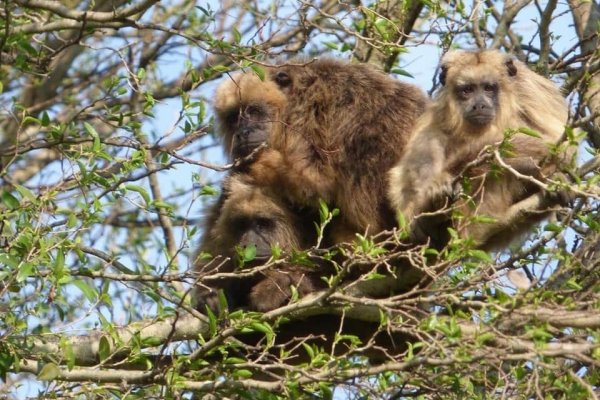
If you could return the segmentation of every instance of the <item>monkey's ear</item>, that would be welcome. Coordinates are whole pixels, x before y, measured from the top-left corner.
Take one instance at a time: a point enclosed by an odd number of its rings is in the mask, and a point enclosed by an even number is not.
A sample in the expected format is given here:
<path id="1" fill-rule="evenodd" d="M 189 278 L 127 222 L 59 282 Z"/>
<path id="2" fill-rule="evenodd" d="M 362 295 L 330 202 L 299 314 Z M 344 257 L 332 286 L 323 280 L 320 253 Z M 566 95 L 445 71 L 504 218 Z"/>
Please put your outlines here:
<path id="1" fill-rule="evenodd" d="M 274 74 L 273 79 L 281 88 L 288 87 L 292 82 L 292 80 L 290 76 L 287 72 L 283 71 L 279 71 Z"/>
<path id="2" fill-rule="evenodd" d="M 517 68 L 514 63 L 513 60 L 514 59 L 509 59 L 509 60 L 505 62 L 505 66 L 507 67 L 508 75 L 511 76 L 511 77 L 516 75 L 517 73 Z"/>
<path id="3" fill-rule="evenodd" d="M 446 83 L 446 79 L 447 75 L 448 67 L 447 65 L 441 65 L 440 69 L 439 80 L 442 86 L 444 86 Z"/>

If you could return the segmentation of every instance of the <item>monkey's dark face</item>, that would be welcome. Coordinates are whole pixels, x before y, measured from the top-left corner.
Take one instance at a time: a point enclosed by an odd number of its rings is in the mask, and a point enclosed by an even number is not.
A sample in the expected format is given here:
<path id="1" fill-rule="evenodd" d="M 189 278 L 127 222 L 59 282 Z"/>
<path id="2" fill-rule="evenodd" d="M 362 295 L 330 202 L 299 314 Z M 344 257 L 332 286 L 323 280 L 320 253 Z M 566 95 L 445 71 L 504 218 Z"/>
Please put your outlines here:
<path id="1" fill-rule="evenodd" d="M 262 216 L 258 215 L 237 215 L 231 223 L 231 229 L 239 235 L 235 241 L 239 250 L 243 250 L 250 246 L 255 246 L 256 250 L 255 261 L 264 261 L 270 257 L 272 253 L 272 246 L 279 245 L 278 240 L 278 231 L 282 222 L 271 216 Z"/>
<path id="2" fill-rule="evenodd" d="M 270 112 L 269 107 L 264 104 L 253 104 L 243 106 L 239 109 L 233 111 L 226 117 L 225 124 L 232 133 L 232 139 L 231 154 L 234 159 L 247 156 L 254 150 L 262 144 L 267 142 L 272 123 L 275 116 L 273 112 Z"/>
<path id="3" fill-rule="evenodd" d="M 224 194 L 226 198 L 220 209 L 220 214 L 213 232 L 216 242 L 215 247 L 233 259 L 239 254 L 238 250 L 243 250 L 251 245 L 256 247 L 256 256 L 252 264 L 259 264 L 269 258 L 272 254 L 272 247 L 277 246 L 286 251 L 305 249 L 314 244 L 316 240 L 316 232 L 313 221 L 317 220 L 310 209 L 297 209 L 271 193 L 265 193 L 260 186 L 255 186 L 242 181 L 235 175 L 224 183 Z"/>
<path id="4" fill-rule="evenodd" d="M 457 84 L 455 88 L 454 95 L 461 107 L 464 120 L 477 127 L 484 127 L 493 122 L 496 115 L 498 104 L 499 87 L 498 83 L 491 81 L 483 81 L 479 82 L 469 82 Z"/>

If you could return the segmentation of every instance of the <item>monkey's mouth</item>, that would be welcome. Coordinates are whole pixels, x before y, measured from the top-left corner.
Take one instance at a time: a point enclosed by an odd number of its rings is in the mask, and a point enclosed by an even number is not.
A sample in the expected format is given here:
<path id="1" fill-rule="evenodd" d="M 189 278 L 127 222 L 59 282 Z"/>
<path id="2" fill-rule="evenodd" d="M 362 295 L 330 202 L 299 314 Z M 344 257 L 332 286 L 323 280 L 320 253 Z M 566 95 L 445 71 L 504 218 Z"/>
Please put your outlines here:
<path id="1" fill-rule="evenodd" d="M 267 143 L 264 141 L 254 141 L 242 140 L 238 139 L 235 144 L 234 147 L 236 150 L 235 158 L 244 157 L 250 155 L 253 151 L 264 143 Z"/>
<path id="2" fill-rule="evenodd" d="M 250 268 L 259 267 L 264 265 L 268 262 L 271 257 L 270 253 L 269 255 L 256 255 L 251 261 L 247 261 L 243 263 L 243 269 L 245 270 Z M 240 266 L 242 265 L 238 265 L 238 269 Z"/>
<path id="3" fill-rule="evenodd" d="M 466 119 L 471 123 L 475 125 L 484 126 L 482 125 L 487 125 L 493 121 L 494 115 L 490 113 L 484 113 L 478 112 L 476 113 L 470 113 L 466 115 Z"/>

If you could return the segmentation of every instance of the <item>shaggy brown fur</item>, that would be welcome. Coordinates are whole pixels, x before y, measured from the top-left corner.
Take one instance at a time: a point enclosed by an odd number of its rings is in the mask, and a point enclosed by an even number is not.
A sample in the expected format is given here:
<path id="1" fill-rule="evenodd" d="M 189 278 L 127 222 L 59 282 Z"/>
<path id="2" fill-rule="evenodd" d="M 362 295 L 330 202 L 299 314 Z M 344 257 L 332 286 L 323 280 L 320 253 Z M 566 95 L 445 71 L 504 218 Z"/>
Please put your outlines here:
<path id="1" fill-rule="evenodd" d="M 287 251 L 307 249 L 316 244 L 315 216 L 304 210 L 294 210 L 280 198 L 271 193 L 267 193 L 265 188 L 247 183 L 245 174 L 234 173 L 225 179 L 222 193 L 217 203 L 209 210 L 199 254 L 208 253 L 206 258 L 202 257 L 197 259 L 195 269 L 200 278 L 217 273 L 230 273 L 242 268 L 246 269 L 266 263 L 272 255 L 272 246 L 278 246 Z M 203 311 L 207 304 L 214 312 L 219 309 L 217 290 L 223 288 L 230 310 L 240 307 L 261 311 L 267 311 L 284 305 L 291 297 L 291 285 L 295 286 L 301 296 L 324 287 L 324 283 L 318 278 L 325 272 L 306 266 L 283 263 L 276 266 L 277 269 L 265 269 L 249 277 L 233 277 L 221 279 L 208 285 L 199 285 L 196 293 L 199 309 Z M 238 251 L 242 251 L 248 246 L 256 246 L 256 259 L 242 265 Z"/>
<path id="2" fill-rule="evenodd" d="M 517 133 L 511 138 L 512 151 L 504 161 L 521 174 L 539 177 L 556 169 L 555 160 L 548 160 L 550 147 L 561 138 L 568 115 L 568 109 L 558 89 L 551 81 L 532 72 L 522 63 L 499 51 L 485 50 L 481 51 L 450 51 L 441 61 L 443 85 L 428 110 L 420 119 L 415 134 L 406 148 L 404 158 L 389 173 L 389 198 L 397 210 L 409 221 L 413 221 L 413 231 L 418 237 L 421 232 L 431 237 L 440 226 L 427 226 L 427 218 L 413 219 L 421 213 L 434 210 L 440 199 L 446 200 L 453 191 L 453 181 L 469 162 L 474 160 L 485 146 L 503 141 L 505 130 L 527 127 L 539 133 L 539 138 Z M 489 174 L 491 165 L 487 164 L 466 172 L 471 179 L 472 191 L 470 199 L 457 201 L 452 207 L 464 218 L 454 219 L 454 226 L 463 237 L 470 236 L 482 247 L 498 247 L 535 219 L 528 217 L 521 218 L 520 224 L 507 226 L 505 216 L 519 214 L 510 209 L 520 201 L 540 189 L 504 169 L 499 177 Z M 490 224 L 472 222 L 471 216 L 492 216 L 497 222 Z M 476 107 L 467 98 L 481 87 L 481 100 Z M 480 106 L 487 111 L 472 118 L 473 109 Z"/>
<path id="3" fill-rule="evenodd" d="M 233 272 L 236 268 L 237 246 L 256 245 L 263 262 L 269 257 L 271 246 L 276 244 L 286 251 L 308 249 L 316 243 L 315 223 L 318 219 L 318 199 L 322 198 L 332 207 L 340 208 L 341 217 L 335 218 L 328 230 L 323 244 L 328 245 L 353 240 L 356 232 L 375 233 L 394 226 L 393 211 L 385 199 L 385 172 L 398 161 L 412 131 L 413 123 L 426 106 L 426 97 L 418 88 L 397 81 L 367 66 L 350 64 L 332 60 L 320 60 L 304 63 L 268 67 L 266 79 L 261 81 L 254 73 L 241 73 L 227 78 L 217 90 L 214 102 L 219 133 L 223 139 L 226 151 L 233 158 L 247 156 L 264 141 L 268 146 L 246 162 L 242 162 L 224 184 L 225 193 L 210 213 L 201 250 L 215 255 L 220 254 L 231 259 L 221 264 L 200 262 L 194 267 L 201 272 Z M 230 279 L 197 290 L 201 308 L 205 304 L 217 310 L 215 289 L 224 288 L 230 307 L 245 307 L 265 311 L 281 306 L 291 297 L 290 285 L 296 286 L 301 296 L 323 286 L 321 277 L 329 273 L 326 266 L 319 266 L 317 271 L 298 265 L 278 265 L 278 269 L 256 275 L 253 279 Z M 257 234 L 253 224 L 237 225 L 234 220 L 243 219 L 257 221 L 271 218 L 273 230 Z"/>
<path id="4" fill-rule="evenodd" d="M 268 135 L 269 150 L 261 153 L 256 161 L 250 166 L 257 185 L 275 187 L 284 192 L 289 201 L 296 205 L 316 207 L 319 197 L 342 212 L 340 220 L 333 223 L 338 240 L 348 240 L 356 231 L 375 233 L 394 226 L 394 214 L 385 198 L 385 180 L 381 176 L 400 159 L 417 118 L 424 110 L 427 100 L 423 92 L 415 86 L 400 82 L 366 65 L 346 63 L 329 59 L 301 63 L 287 64 L 268 68 L 266 81 L 261 81 L 252 73 L 241 74 L 226 82 L 218 89 L 215 104 L 218 117 L 247 106 L 249 102 L 255 101 L 272 109 L 270 131 Z M 219 117 L 221 132 L 226 141 L 232 136 L 223 118 Z M 281 102 L 281 94 L 285 96 L 285 102 Z M 275 84 L 280 92 L 273 89 Z"/>

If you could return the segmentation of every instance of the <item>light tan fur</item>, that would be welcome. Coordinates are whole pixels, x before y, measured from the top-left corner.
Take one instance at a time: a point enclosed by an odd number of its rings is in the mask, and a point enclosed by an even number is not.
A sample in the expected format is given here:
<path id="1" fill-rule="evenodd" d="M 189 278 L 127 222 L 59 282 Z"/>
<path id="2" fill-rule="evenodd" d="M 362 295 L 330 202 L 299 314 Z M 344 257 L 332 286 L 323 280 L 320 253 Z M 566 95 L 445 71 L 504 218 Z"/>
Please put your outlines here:
<path id="1" fill-rule="evenodd" d="M 432 104 L 418 122 L 416 132 L 412 137 L 400 162 L 389 173 L 389 198 L 395 208 L 416 228 L 414 218 L 424 212 L 429 212 L 443 204 L 453 192 L 456 177 L 469 162 L 474 160 L 485 146 L 501 142 L 507 129 L 530 128 L 539 133 L 540 138 L 518 133 L 511 140 L 513 153 L 505 160 L 508 165 L 518 171 L 529 175 L 542 175 L 550 172 L 557 166 L 548 159 L 550 146 L 557 143 L 563 133 L 568 115 L 568 111 L 565 101 L 556 85 L 549 80 L 529 70 L 526 65 L 499 51 L 492 50 L 476 51 L 459 51 L 448 52 L 441 60 L 442 70 L 446 72 L 445 84 L 438 92 Z M 470 199 L 457 201 L 453 206 L 464 218 L 454 220 L 454 226 L 462 237 L 471 236 L 481 247 L 496 247 L 504 242 L 492 237 L 501 230 L 513 237 L 516 226 L 502 226 L 504 216 L 508 213 L 511 206 L 538 189 L 517 178 L 508 171 L 503 171 L 499 177 L 490 176 L 488 165 L 467 171 L 473 187 Z M 467 82 L 497 82 L 499 89 L 496 115 L 492 122 L 484 126 L 475 126 L 465 121 L 459 103 L 455 98 L 455 88 Z M 475 215 L 490 216 L 498 221 L 495 227 L 482 223 L 472 223 L 470 218 Z M 507 71 L 509 65 L 517 70 L 513 77 Z M 533 220 L 525 218 L 521 223 Z"/>

